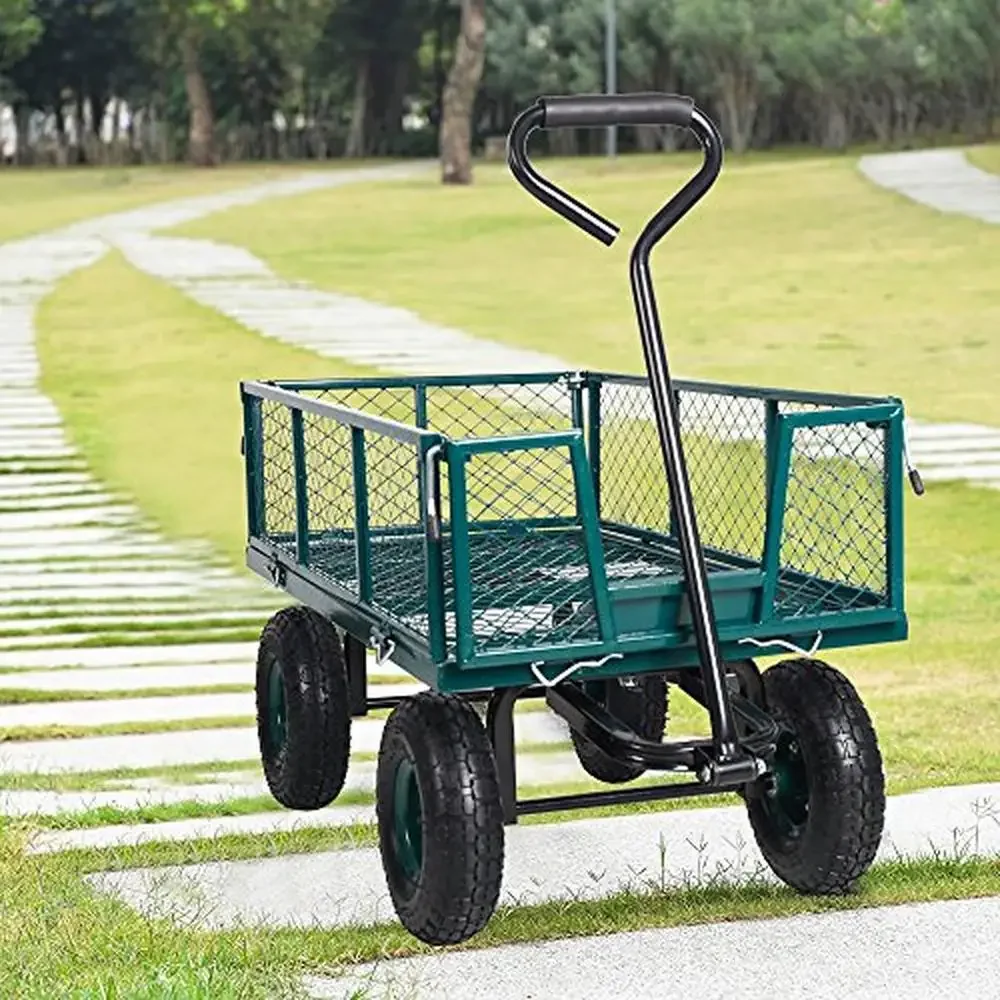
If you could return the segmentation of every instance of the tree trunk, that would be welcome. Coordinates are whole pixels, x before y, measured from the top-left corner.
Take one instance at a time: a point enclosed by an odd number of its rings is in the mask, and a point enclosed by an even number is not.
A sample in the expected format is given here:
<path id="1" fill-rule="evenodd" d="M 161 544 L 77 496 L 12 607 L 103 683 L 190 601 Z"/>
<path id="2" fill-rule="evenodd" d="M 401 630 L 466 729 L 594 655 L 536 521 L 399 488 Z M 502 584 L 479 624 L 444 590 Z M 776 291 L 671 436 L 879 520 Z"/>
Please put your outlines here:
<path id="1" fill-rule="evenodd" d="M 200 62 L 197 40 L 189 30 L 181 35 L 181 53 L 189 111 L 189 159 L 195 166 L 214 166 L 216 162 L 214 147 L 214 116 L 208 89 Z"/>
<path id="2" fill-rule="evenodd" d="M 750 72 L 744 72 L 738 67 L 734 67 L 723 73 L 720 81 L 722 130 L 733 152 L 738 154 L 746 151 L 752 139 L 758 104 L 755 82 Z"/>
<path id="3" fill-rule="evenodd" d="M 485 15 L 485 0 L 462 0 L 460 33 L 457 41 L 454 61 L 443 93 L 440 144 L 442 179 L 444 183 L 467 184 L 472 183 L 472 165 L 471 146 L 473 109 L 484 67 L 486 26 Z"/>
<path id="4" fill-rule="evenodd" d="M 345 157 L 360 157 L 364 155 L 365 149 L 366 131 L 365 127 L 368 110 L 369 66 L 369 58 L 367 55 L 358 67 L 356 79 L 350 126 L 346 142 Z"/>

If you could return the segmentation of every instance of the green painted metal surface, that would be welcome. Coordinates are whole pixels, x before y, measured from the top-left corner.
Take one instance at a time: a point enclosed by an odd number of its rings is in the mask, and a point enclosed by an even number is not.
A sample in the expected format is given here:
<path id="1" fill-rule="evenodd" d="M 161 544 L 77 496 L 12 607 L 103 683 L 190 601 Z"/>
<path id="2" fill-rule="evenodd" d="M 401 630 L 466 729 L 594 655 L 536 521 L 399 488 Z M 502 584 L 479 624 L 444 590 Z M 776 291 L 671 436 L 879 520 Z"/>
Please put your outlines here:
<path id="1" fill-rule="evenodd" d="M 596 670 L 595 678 L 696 664 L 679 550 L 671 529 L 670 500 L 661 467 L 649 389 L 641 377 L 585 372 L 478 377 L 400 378 L 243 384 L 249 564 L 365 641 L 374 630 L 397 641 L 396 661 L 429 684 L 447 691 L 531 682 L 531 664 L 563 664 L 617 653 L 622 657 Z M 682 382 L 677 391 L 685 449 L 720 632 L 728 656 L 748 655 L 739 639 L 778 639 L 809 645 L 821 630 L 824 648 L 904 639 L 902 404 L 897 400 Z"/>

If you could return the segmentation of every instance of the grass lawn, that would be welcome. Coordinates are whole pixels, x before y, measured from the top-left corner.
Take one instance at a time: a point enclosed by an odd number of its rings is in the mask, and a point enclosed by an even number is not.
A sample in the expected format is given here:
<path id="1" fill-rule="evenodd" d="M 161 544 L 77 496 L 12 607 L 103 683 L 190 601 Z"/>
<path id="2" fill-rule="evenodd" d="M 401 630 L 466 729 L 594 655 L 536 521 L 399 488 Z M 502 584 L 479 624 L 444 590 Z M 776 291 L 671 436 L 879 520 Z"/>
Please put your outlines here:
<path id="1" fill-rule="evenodd" d="M 119 254 L 111 254 L 90 268 L 68 277 L 41 306 L 39 348 L 43 366 L 43 389 L 56 400 L 74 438 L 97 477 L 112 488 L 129 494 L 171 536 L 206 538 L 235 563 L 242 563 L 245 522 L 240 441 L 243 426 L 237 385 L 242 378 L 292 376 L 319 377 L 330 373 L 331 363 L 309 352 L 251 335 L 230 320 L 187 299 L 184 295 L 130 267 Z M 353 371 L 340 364 L 337 371 Z"/>
<path id="2" fill-rule="evenodd" d="M 683 225 L 656 262 L 675 364 L 688 375 L 904 395 L 919 416 L 1000 422 L 1000 401 L 994 398 L 1000 343 L 993 333 L 1000 311 L 992 261 L 1000 259 L 1000 230 L 931 213 L 866 185 L 848 160 L 751 158 L 734 166 L 703 212 Z M 184 231 L 247 245 L 285 275 L 402 305 L 477 334 L 552 352 L 574 362 L 637 370 L 641 366 L 624 277 L 625 248 L 607 252 L 532 204 L 498 168 L 483 167 L 474 189 L 453 191 L 422 181 L 311 195 L 209 219 Z M 42 306 L 40 343 L 45 389 L 57 401 L 75 440 L 100 478 L 130 496 L 172 536 L 206 538 L 235 563 L 242 563 L 244 510 L 237 383 L 241 378 L 368 374 L 253 335 L 111 256 L 64 281 Z M 0 996 L 92 998 L 280 998 L 298 972 L 424 949 L 399 929 L 200 933 L 151 920 L 89 890 L 80 875 L 115 861 L 106 853 L 81 851 L 62 857 L 23 857 L 15 830 L 0 831 Z M 920 502 L 907 497 L 909 643 L 836 653 L 874 712 L 893 792 L 933 785 L 996 780 L 1000 770 L 1000 702 L 993 651 L 1000 640 L 999 496 L 958 485 L 934 485 Z M 823 901 L 764 886 L 725 886 L 502 911 L 473 945 L 915 900 L 1000 894 L 997 864 L 941 861 L 877 867 L 856 896 Z M 574 190 L 632 230 L 659 193 L 677 185 L 693 159 L 645 160 L 558 166 Z M 121 853 L 120 865 L 261 855 L 262 838 L 235 838 L 208 852 L 205 845 L 146 846 Z M 344 833 L 305 831 L 272 840 L 275 852 L 342 847 Z M 561 278 L 571 293 L 550 293 Z"/>
<path id="3" fill-rule="evenodd" d="M 100 168 L 49 169 L 43 168 L 0 170 L 0 241 L 12 240 L 108 213 L 122 211 L 158 201 L 216 193 L 237 187 L 288 176 L 292 173 L 318 168 L 301 165 L 247 164 L 228 166 L 214 170 L 198 171 L 186 167 Z"/>
<path id="4" fill-rule="evenodd" d="M 858 173 L 853 157 L 751 157 L 733 160 L 706 201 L 665 241 L 654 257 L 656 281 L 674 369 L 688 376 L 835 391 L 901 394 L 913 414 L 926 418 L 979 420 L 1000 426 L 1000 395 L 995 390 L 1000 361 L 1000 309 L 995 262 L 1000 259 L 1000 227 L 933 212 L 871 185 Z M 697 161 L 686 156 L 552 164 L 549 171 L 575 194 L 624 226 L 621 242 L 609 251 L 530 199 L 500 165 L 482 166 L 473 188 L 444 190 L 432 175 L 408 182 L 343 189 L 232 211 L 185 225 L 180 232 L 246 246 L 285 276 L 415 310 L 424 317 L 491 339 L 549 352 L 573 364 L 640 371 L 642 362 L 627 282 L 627 250 L 643 219 L 688 177 Z"/>
<path id="5" fill-rule="evenodd" d="M 55 996 L 69 1000 L 250 1000 L 296 996 L 297 974 L 334 969 L 342 963 L 428 951 L 397 926 L 358 929 L 202 932 L 177 927 L 164 920 L 147 920 L 120 902 L 96 895 L 80 877 L 89 868 L 86 856 L 55 858 L 24 856 L 16 833 L 0 834 L 0 995 L 26 1000 L 48 1000 Z M 892 864 L 874 868 L 855 895 L 828 899 L 807 898 L 757 881 L 735 887 L 721 882 L 696 889 L 657 890 L 619 895 L 597 902 L 563 902 L 500 910 L 487 929 L 473 941 L 473 948 L 518 941 L 736 919 L 749 919 L 941 898 L 969 898 L 1000 893 L 1000 868 L 988 862 L 945 861 Z"/>
<path id="6" fill-rule="evenodd" d="M 968 154 L 970 161 L 982 169 L 993 173 L 1000 174 L 1000 144 L 978 146 L 970 149 Z"/>
<path id="7" fill-rule="evenodd" d="M 718 239 L 719 213 L 729 207 L 733 220 L 717 253 L 705 255 L 703 285 L 677 253 L 660 255 L 665 315 L 679 309 L 675 354 L 695 374 L 856 390 L 900 391 L 919 372 L 923 413 L 983 419 L 977 398 L 997 407 L 994 364 L 1000 364 L 1000 340 L 986 332 L 987 318 L 1000 318 L 992 260 L 1000 259 L 1000 229 L 936 215 L 868 187 L 844 160 L 750 161 L 735 166 L 712 208 L 677 231 L 681 246 Z M 240 378 L 352 374 L 348 366 L 253 335 L 111 256 L 62 283 L 41 309 L 44 388 L 56 399 L 76 440 L 100 478 L 129 494 L 172 535 L 206 537 L 238 564 L 245 535 L 236 384 Z M 413 305 L 413 297 L 437 303 L 435 316 L 498 336 L 505 317 L 489 318 L 484 305 L 513 285 L 524 290 L 553 324 L 547 336 L 532 308 L 520 325 L 506 317 L 508 338 L 572 355 L 571 324 L 559 321 L 543 295 L 542 267 L 517 263 L 533 256 L 559 269 L 580 268 L 568 306 L 574 322 L 598 333 L 593 342 L 575 340 L 594 363 L 639 367 L 626 308 L 601 290 L 594 269 L 623 263 L 532 207 L 498 172 L 484 167 L 473 190 L 430 192 L 423 181 L 285 201 L 211 219 L 199 229 L 251 244 L 256 250 L 273 240 L 272 263 L 288 273 L 332 282 Z M 1000 538 L 1000 505 L 996 494 L 957 485 L 935 485 L 918 503 L 908 497 L 908 599 L 912 638 L 907 644 L 839 652 L 834 658 L 856 681 L 876 717 L 894 792 L 935 784 L 995 780 L 1000 771 L 1000 750 L 991 736 L 1000 720 L 992 647 L 1000 640 L 1000 566 L 992 555 Z M 635 221 L 641 205 L 664 186 L 648 160 L 618 166 L 561 167 L 575 186 L 617 218 Z M 836 311 L 850 324 L 870 324 L 874 312 L 892 312 L 867 271 L 879 271 L 887 290 L 906 288 L 921 300 L 920 315 L 903 302 L 913 335 L 896 333 L 877 349 L 832 348 L 814 329 Z M 706 318 L 674 294 L 684 275 L 709 313 L 758 310 L 744 340 L 698 334 Z M 789 239 L 799 254 L 784 253 L 781 272 L 761 273 L 759 259 Z M 760 206 L 783 190 L 798 211 L 761 214 Z M 960 333 L 941 302 L 959 303 L 963 326 Z M 919 279 L 931 260 L 943 270 L 946 280 Z M 724 272 L 741 278 L 728 300 L 722 294 Z M 402 227 L 401 250 L 388 243 L 390 226 Z M 314 222 L 347 213 L 335 230 Z M 806 336 L 807 346 L 793 349 L 794 331 Z M 851 284 L 864 284 L 868 298 L 854 297 Z M 460 276 L 467 294 L 449 297 Z M 797 294 L 789 293 L 789 268 L 796 273 Z M 635 194 L 618 191 L 626 175 Z M 669 179 L 679 180 L 681 170 L 668 165 Z M 982 337 L 980 348 L 961 344 Z"/>

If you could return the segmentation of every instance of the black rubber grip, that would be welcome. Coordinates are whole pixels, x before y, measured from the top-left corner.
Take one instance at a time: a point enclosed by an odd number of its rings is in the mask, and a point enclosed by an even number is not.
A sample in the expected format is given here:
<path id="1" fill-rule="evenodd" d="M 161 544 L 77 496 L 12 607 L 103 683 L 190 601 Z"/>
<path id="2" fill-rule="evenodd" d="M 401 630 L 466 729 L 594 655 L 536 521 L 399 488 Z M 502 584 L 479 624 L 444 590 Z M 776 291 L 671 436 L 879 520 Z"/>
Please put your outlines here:
<path id="1" fill-rule="evenodd" d="M 544 97 L 538 99 L 544 113 L 542 128 L 581 128 L 620 125 L 672 125 L 686 128 L 690 123 L 694 106 L 694 100 L 685 96 L 660 93 L 638 93 L 619 95 L 588 95 Z"/>

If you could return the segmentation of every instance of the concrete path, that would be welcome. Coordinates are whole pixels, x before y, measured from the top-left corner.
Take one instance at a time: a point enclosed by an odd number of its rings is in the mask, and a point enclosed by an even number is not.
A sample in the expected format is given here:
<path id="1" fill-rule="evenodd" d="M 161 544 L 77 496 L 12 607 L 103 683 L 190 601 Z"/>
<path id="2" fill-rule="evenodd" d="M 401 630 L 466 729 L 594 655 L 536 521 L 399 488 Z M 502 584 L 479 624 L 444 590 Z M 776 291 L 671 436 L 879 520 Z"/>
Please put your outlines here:
<path id="1" fill-rule="evenodd" d="M 271 810 L 237 816 L 213 816 L 205 818 L 72 829 L 41 831 L 32 838 L 29 850 L 33 853 L 50 853 L 90 847 L 119 847 L 157 841 L 212 838 L 217 832 L 248 833 L 345 825 L 374 821 L 374 805 L 342 806 L 336 803 L 326 809 L 305 813 Z M 0 791 L 0 816 L 58 815 L 106 806 L 128 809 L 183 802 L 224 803 L 235 798 L 269 796 L 264 780 L 227 781 L 175 787 L 153 778 L 130 779 L 129 783 L 137 787 L 89 792 Z M 518 762 L 534 784 L 543 786 L 580 780 L 581 772 L 573 752 L 568 751 L 522 752 Z M 375 766 L 373 762 L 356 760 L 351 763 L 344 791 L 374 796 Z M 252 761 L 255 771 L 240 772 L 233 776 L 255 774 L 256 761 Z"/>
<path id="2" fill-rule="evenodd" d="M 124 767 L 149 768 L 180 764 L 193 764 L 250 758 L 258 753 L 257 733 L 255 727 L 194 730 L 179 733 L 159 733 L 0 743 L 0 773 L 22 774 L 41 773 L 80 773 Z M 567 738 L 559 720 L 547 712 L 519 713 L 515 718 L 515 734 L 520 743 L 559 743 Z M 352 726 L 352 750 L 360 752 L 377 752 L 384 722 L 378 719 L 355 720 Z M 227 700 L 234 695 L 200 696 Z M 171 700 L 165 699 L 163 712 L 167 713 Z M 140 715 L 141 707 L 134 711 Z"/>
<path id="3" fill-rule="evenodd" d="M 506 863 L 501 901 L 520 905 L 554 899 L 596 899 L 622 891 L 700 883 L 710 878 L 733 882 L 757 877 L 775 881 L 756 847 L 743 806 L 733 806 L 515 827 L 506 831 Z M 148 914 L 168 915 L 181 922 L 192 919 L 208 927 L 233 927 L 244 921 L 270 926 L 302 925 L 332 927 L 394 920 L 377 849 L 344 852 L 100 874 L 90 879 L 97 888 L 115 895 Z M 968 788 L 937 789 L 894 798 L 889 801 L 880 859 L 957 853 L 1000 856 L 1000 784 Z"/>
<path id="4" fill-rule="evenodd" d="M 1000 224 L 1000 177 L 979 169 L 970 163 L 962 151 L 953 149 L 934 149 L 864 156 L 858 161 L 861 172 L 873 182 L 939 211 L 963 215 L 993 224 Z"/>
<path id="5" fill-rule="evenodd" d="M 724 1000 L 813 1000 L 836 997 L 840 1000 L 939 1000 L 948 996 L 970 1000 L 996 1000 L 1000 993 L 996 946 L 1000 923 L 1000 898 L 930 903 L 751 922 L 722 923 L 481 949 L 469 949 L 357 967 L 341 980 L 309 977 L 304 985 L 315 1000 L 498 1000 L 606 1000 L 626 997 L 630 1000 Z"/>

